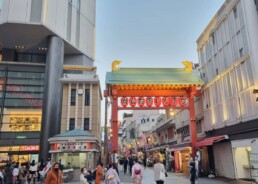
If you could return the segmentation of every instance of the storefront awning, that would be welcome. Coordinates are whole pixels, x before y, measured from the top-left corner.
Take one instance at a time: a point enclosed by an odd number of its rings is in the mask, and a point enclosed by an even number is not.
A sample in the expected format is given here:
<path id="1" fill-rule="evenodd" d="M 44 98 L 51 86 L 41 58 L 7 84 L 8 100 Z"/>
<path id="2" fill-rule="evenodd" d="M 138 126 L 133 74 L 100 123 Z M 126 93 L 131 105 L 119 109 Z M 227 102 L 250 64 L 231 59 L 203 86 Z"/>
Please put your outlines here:
<path id="1" fill-rule="evenodd" d="M 187 141 L 188 142 L 184 142 L 177 144 L 173 145 L 170 150 L 171 151 L 179 151 L 186 150 L 190 149 L 191 143 Z"/>
<path id="2" fill-rule="evenodd" d="M 203 147 L 213 145 L 214 142 L 218 142 L 226 139 L 229 139 L 227 135 L 223 135 L 223 136 L 212 137 L 204 139 L 198 142 L 197 141 L 196 147 Z"/>
<path id="3" fill-rule="evenodd" d="M 177 151 L 190 150 L 192 148 L 190 147 L 178 147 L 176 148 L 171 148 L 170 151 Z"/>

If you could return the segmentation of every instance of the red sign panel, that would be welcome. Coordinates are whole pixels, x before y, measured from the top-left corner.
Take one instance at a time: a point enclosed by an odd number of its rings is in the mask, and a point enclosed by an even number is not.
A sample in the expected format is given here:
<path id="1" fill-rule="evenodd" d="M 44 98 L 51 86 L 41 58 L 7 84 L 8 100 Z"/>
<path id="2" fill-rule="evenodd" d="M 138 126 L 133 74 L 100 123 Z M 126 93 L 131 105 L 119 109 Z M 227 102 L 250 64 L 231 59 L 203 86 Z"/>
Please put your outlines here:
<path id="1" fill-rule="evenodd" d="M 178 108 L 184 108 L 189 106 L 189 101 L 188 97 L 170 97 L 167 96 L 163 97 L 121 97 L 120 100 L 120 106 L 125 107 L 123 108 L 137 107 L 135 108 L 148 107 L 162 107 L 167 108 L 171 107 Z"/>

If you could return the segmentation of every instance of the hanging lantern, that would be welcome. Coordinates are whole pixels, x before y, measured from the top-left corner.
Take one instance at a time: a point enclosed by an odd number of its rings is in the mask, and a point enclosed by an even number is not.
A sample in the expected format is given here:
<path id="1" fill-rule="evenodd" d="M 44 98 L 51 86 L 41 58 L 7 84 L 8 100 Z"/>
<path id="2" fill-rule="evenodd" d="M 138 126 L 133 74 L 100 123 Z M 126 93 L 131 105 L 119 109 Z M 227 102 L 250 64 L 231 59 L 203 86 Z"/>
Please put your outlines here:
<path id="1" fill-rule="evenodd" d="M 147 97 L 146 100 L 146 104 L 149 108 L 150 107 L 153 105 L 153 98 L 151 97 Z"/>
<path id="2" fill-rule="evenodd" d="M 120 101 L 120 102 L 123 107 L 127 107 L 128 103 L 128 98 L 126 97 L 122 97 Z"/>
<path id="3" fill-rule="evenodd" d="M 130 97 L 129 99 L 129 103 L 131 107 L 135 107 L 137 102 L 137 99 L 134 97 Z"/>
<path id="4" fill-rule="evenodd" d="M 139 107 L 143 107 L 145 104 L 145 98 L 143 97 L 139 97 L 138 99 L 138 103 Z"/>
<path id="5" fill-rule="evenodd" d="M 177 98 L 176 97 L 172 97 L 171 99 L 170 97 L 170 106 L 175 107 L 177 106 Z"/>
<path id="6" fill-rule="evenodd" d="M 161 98 L 159 97 L 154 97 L 154 103 L 156 107 L 159 107 L 161 104 Z"/>
<path id="7" fill-rule="evenodd" d="M 170 99 L 169 98 L 171 97 L 163 97 L 162 99 L 162 103 L 164 107 L 168 107 L 170 104 Z"/>

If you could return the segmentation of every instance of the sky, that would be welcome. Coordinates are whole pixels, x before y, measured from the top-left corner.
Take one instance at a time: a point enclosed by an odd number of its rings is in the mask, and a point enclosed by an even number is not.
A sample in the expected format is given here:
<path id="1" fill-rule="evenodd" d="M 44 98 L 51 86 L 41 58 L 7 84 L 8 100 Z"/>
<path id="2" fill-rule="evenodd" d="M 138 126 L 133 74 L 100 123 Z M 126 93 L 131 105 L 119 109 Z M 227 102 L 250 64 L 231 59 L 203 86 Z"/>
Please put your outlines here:
<path id="1" fill-rule="evenodd" d="M 224 0 L 97 0 L 96 9 L 96 57 L 95 64 L 97 67 L 97 72 L 100 78 L 102 92 L 105 87 L 105 78 L 106 72 L 111 71 L 111 65 L 114 60 L 121 60 L 122 62 L 118 67 L 129 67 L 174 68 L 183 67 L 181 61 L 188 60 L 198 64 L 198 57 L 196 41 L 224 2 Z M 104 122 L 104 108 L 102 108 L 102 125 Z M 104 107 L 104 102 L 101 106 Z"/>

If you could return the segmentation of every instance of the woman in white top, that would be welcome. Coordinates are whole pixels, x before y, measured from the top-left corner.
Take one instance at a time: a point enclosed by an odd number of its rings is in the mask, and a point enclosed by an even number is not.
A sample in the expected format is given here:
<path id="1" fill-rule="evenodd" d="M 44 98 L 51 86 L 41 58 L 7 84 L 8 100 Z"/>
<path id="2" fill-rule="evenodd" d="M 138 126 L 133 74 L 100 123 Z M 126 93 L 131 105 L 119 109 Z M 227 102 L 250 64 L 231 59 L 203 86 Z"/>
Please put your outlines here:
<path id="1" fill-rule="evenodd" d="M 87 169 L 85 168 L 81 168 L 80 182 L 80 184 L 88 184 L 87 179 L 85 177 L 87 174 Z"/>
<path id="2" fill-rule="evenodd" d="M 142 183 L 143 175 L 143 170 L 142 166 L 138 163 L 138 159 L 136 158 L 134 162 L 135 162 L 132 168 L 132 174 L 133 184 L 140 184 Z"/>
<path id="3" fill-rule="evenodd" d="M 161 162 L 160 164 L 160 159 L 158 158 L 156 158 L 156 164 L 154 164 L 154 178 L 157 184 L 164 184 L 164 181 L 161 177 L 160 179 L 160 174 L 161 172 L 165 174 L 165 168 L 163 164 Z"/>

